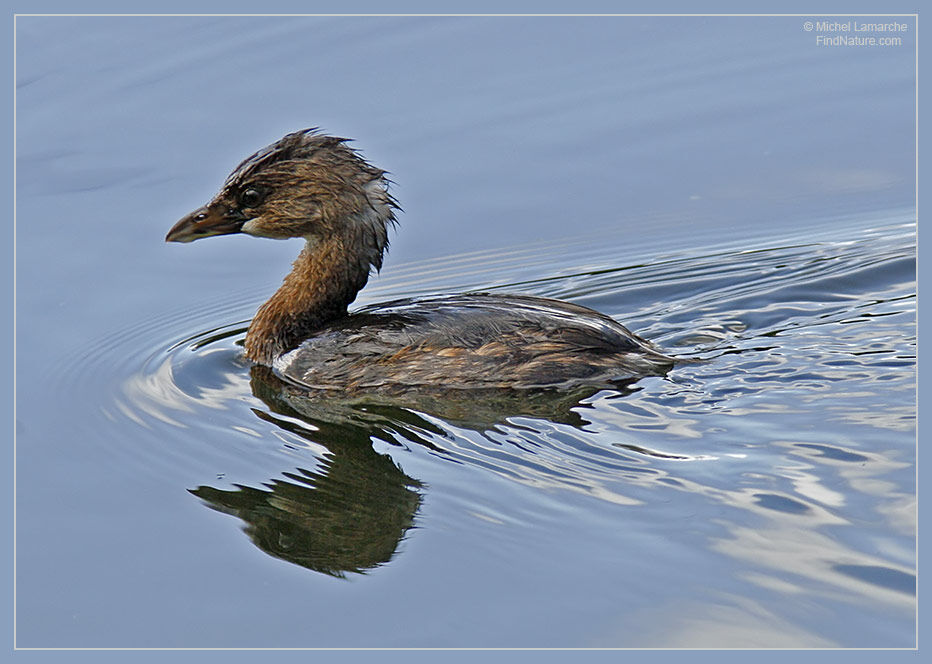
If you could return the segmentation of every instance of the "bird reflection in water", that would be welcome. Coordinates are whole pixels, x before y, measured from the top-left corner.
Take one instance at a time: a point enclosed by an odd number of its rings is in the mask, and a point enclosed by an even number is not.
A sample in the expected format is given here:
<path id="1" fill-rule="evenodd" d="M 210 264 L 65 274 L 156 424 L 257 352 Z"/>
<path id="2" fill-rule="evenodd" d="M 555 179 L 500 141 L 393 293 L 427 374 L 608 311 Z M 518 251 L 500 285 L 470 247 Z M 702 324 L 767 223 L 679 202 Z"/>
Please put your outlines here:
<path id="1" fill-rule="evenodd" d="M 253 411 L 263 420 L 324 447 L 329 451 L 314 470 L 300 468 L 283 474 L 284 479 L 272 479 L 260 488 L 237 485 L 232 491 L 203 486 L 190 491 L 213 509 L 236 516 L 245 522 L 245 531 L 256 546 L 274 557 L 326 574 L 341 577 L 348 572 L 363 572 L 389 562 L 408 529 L 412 527 L 420 502 L 420 483 L 406 475 L 389 456 L 374 451 L 370 439 L 371 432 L 364 427 L 303 417 L 282 401 L 269 398 L 266 402 L 273 411 L 290 418 L 301 417 L 310 427 L 304 427 L 288 419 L 258 410 Z M 256 395 L 268 394 L 255 374 L 265 372 L 263 367 L 254 367 L 252 383 Z"/>
<path id="2" fill-rule="evenodd" d="M 397 445 L 398 438 L 428 448 L 443 457 L 447 453 L 435 442 L 451 435 L 439 422 L 484 432 L 514 416 L 536 417 L 581 428 L 589 423 L 579 413 L 585 411 L 584 400 L 600 390 L 593 386 L 571 390 L 490 390 L 484 393 L 470 392 L 470 399 L 451 398 L 451 390 L 407 391 L 403 393 L 345 397 L 335 394 L 313 393 L 280 380 L 269 367 L 251 366 L 251 390 L 270 410 L 253 409 L 258 418 L 329 450 L 314 470 L 299 468 L 267 482 L 260 488 L 237 485 L 233 490 L 202 486 L 190 491 L 213 509 L 240 518 L 251 541 L 269 555 L 327 575 L 343 577 L 349 572 L 363 573 L 391 561 L 408 530 L 414 527 L 424 485 L 404 473 L 389 455 L 377 452 L 372 445 L 373 438 Z M 631 382 L 612 386 L 617 393 L 632 391 Z"/>

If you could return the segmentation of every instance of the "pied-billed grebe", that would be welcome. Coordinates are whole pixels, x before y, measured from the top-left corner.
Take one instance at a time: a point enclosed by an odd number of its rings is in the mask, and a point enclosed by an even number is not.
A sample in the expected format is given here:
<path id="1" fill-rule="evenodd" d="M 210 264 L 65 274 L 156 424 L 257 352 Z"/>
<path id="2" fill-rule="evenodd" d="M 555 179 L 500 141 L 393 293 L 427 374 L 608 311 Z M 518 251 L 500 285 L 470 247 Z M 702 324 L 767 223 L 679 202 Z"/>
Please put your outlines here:
<path id="1" fill-rule="evenodd" d="M 387 173 L 367 163 L 343 138 L 331 137 L 310 129 L 289 134 L 246 159 L 232 173 L 212 201 L 180 220 L 168 233 L 166 241 L 185 242 L 212 236 L 239 233 L 275 239 L 305 238 L 305 246 L 279 290 L 259 309 L 244 338 L 247 359 L 272 367 L 280 376 L 312 389 L 360 390 L 399 387 L 517 388 L 555 386 L 664 374 L 674 361 L 609 317 L 582 306 L 545 298 L 511 295 L 469 294 L 406 299 L 370 306 L 348 315 L 347 307 L 366 283 L 372 268 L 380 269 L 398 206 L 388 191 Z"/>

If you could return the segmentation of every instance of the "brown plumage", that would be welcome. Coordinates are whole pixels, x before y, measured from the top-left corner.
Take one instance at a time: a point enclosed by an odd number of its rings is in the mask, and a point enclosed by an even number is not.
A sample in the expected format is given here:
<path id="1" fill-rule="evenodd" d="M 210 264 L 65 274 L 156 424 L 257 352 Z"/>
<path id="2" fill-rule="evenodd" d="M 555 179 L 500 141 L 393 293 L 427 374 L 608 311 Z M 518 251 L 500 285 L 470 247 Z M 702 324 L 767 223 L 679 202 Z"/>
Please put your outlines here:
<path id="1" fill-rule="evenodd" d="M 389 193 L 385 172 L 370 165 L 342 139 L 323 135 L 312 129 L 290 134 L 240 163 L 211 202 L 177 222 L 165 239 L 184 243 L 205 237 L 239 232 L 269 238 L 305 237 L 306 244 L 279 290 L 259 309 L 245 337 L 246 356 L 254 362 L 272 367 L 283 377 L 309 388 L 355 390 L 426 386 L 475 388 L 549 386 L 601 382 L 667 372 L 674 360 L 608 317 L 578 305 L 536 297 L 477 294 L 403 300 L 372 306 L 350 315 L 346 309 L 366 282 L 372 268 L 379 269 L 398 206 Z"/>

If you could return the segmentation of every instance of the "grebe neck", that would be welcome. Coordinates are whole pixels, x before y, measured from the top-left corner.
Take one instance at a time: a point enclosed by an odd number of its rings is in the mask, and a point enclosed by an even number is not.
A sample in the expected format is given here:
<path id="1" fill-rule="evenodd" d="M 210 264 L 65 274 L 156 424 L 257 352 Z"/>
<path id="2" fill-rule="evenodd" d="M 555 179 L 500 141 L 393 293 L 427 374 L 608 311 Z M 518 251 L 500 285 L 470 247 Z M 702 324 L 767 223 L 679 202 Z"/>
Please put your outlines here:
<path id="1" fill-rule="evenodd" d="M 245 339 L 246 357 L 252 361 L 269 366 L 277 356 L 297 346 L 312 333 L 328 322 L 346 315 L 348 306 L 367 282 L 371 266 L 380 265 L 382 246 L 378 252 L 378 263 L 359 249 L 362 238 L 333 236 L 322 238 L 309 236 L 303 249 L 293 264 L 293 268 L 275 294 L 259 309 L 250 326 Z"/>

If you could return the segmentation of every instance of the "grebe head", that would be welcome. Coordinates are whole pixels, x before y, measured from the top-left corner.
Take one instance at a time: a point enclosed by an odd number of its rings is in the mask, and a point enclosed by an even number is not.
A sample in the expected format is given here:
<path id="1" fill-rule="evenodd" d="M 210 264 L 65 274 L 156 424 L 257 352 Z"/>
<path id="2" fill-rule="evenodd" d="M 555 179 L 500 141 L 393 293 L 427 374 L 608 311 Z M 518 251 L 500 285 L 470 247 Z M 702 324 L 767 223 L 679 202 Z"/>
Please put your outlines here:
<path id="1" fill-rule="evenodd" d="M 378 269 L 388 242 L 387 228 L 394 223 L 397 204 L 388 192 L 386 173 L 364 161 L 357 151 L 346 145 L 347 139 L 323 135 L 313 128 L 289 134 L 244 160 L 229 176 L 220 191 L 209 203 L 181 219 L 167 234 L 166 242 L 189 242 L 206 237 L 238 233 L 276 239 L 303 237 L 312 245 L 329 237 L 347 238 L 347 250 L 364 253 L 370 264 Z"/>

